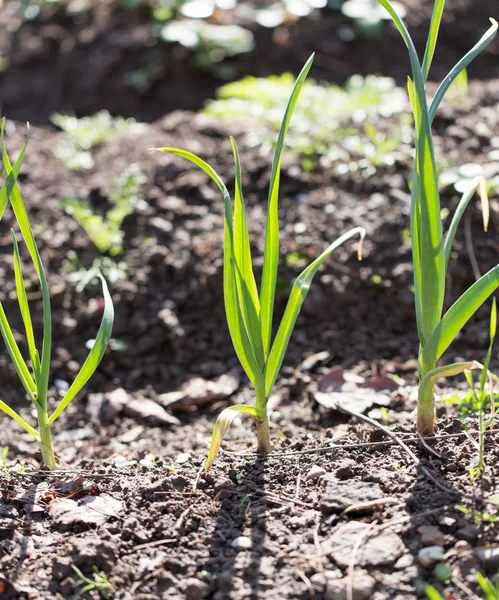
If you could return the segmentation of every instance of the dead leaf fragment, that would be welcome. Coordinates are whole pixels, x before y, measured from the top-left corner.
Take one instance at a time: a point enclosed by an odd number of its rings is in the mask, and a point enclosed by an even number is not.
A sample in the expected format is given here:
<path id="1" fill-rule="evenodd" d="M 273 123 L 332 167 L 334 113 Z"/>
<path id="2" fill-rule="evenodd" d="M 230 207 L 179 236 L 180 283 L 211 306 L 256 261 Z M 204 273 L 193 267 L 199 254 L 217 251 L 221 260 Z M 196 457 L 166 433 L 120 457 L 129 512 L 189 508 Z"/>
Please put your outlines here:
<path id="1" fill-rule="evenodd" d="M 208 380 L 198 377 L 194 377 L 190 379 L 177 391 L 161 394 L 158 399 L 163 407 L 168 407 L 173 410 L 189 410 L 195 407 L 204 405 L 214 401 L 226 399 L 236 392 L 240 384 L 239 378 L 235 372 L 230 372 L 212 380 Z"/>
<path id="2" fill-rule="evenodd" d="M 318 391 L 315 395 L 316 401 L 327 408 L 335 408 L 339 404 L 355 412 L 364 413 L 374 405 L 383 406 L 389 406 L 392 400 L 400 392 L 400 385 L 389 376 L 376 376 L 366 379 L 355 373 L 346 370 L 341 366 L 336 366 L 321 378 L 318 384 Z"/>
<path id="3" fill-rule="evenodd" d="M 79 523 L 99 525 L 103 524 L 111 518 L 117 518 L 123 509 L 123 505 L 121 501 L 115 499 L 108 495 L 103 494 L 99 496 L 87 496 L 78 501 L 66 498 L 56 499 L 49 504 L 48 513 L 54 520 L 57 523 L 68 525 Z"/>

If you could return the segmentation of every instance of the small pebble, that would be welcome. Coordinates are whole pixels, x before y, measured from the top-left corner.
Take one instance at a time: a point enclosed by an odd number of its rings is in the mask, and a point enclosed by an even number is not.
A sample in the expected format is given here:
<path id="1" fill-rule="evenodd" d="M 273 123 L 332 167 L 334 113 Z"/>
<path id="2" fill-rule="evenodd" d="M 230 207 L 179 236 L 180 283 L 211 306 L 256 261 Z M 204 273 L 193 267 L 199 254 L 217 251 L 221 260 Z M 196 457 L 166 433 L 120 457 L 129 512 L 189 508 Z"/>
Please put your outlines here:
<path id="1" fill-rule="evenodd" d="M 430 546 L 421 549 L 418 553 L 418 560 L 421 565 L 425 568 L 429 568 L 433 566 L 440 561 L 444 560 L 445 554 L 444 548 L 440 546 Z"/>
<path id="2" fill-rule="evenodd" d="M 313 465 L 309 471 L 306 476 L 306 479 L 310 481 L 314 481 L 318 479 L 327 472 L 326 471 L 325 469 L 317 465 Z"/>
<path id="3" fill-rule="evenodd" d="M 252 540 L 249 538 L 245 536 L 241 536 L 236 538 L 232 541 L 231 546 L 237 550 L 244 550 L 251 549 L 252 547 Z"/>
<path id="4" fill-rule="evenodd" d="M 457 530 L 456 534 L 456 538 L 472 543 L 475 542 L 478 538 L 480 531 L 477 527 L 471 524 L 468 524 L 463 527 Z"/>
<path id="5" fill-rule="evenodd" d="M 201 600 L 207 597 L 209 593 L 210 589 L 208 584 L 195 578 L 188 578 L 184 583 L 184 596 L 186 600 Z"/>
<path id="6" fill-rule="evenodd" d="M 436 526 L 424 525 L 418 528 L 417 531 L 420 536 L 422 544 L 425 546 L 443 546 L 445 542 L 445 536 Z"/>
<path id="7" fill-rule="evenodd" d="M 447 527 L 451 527 L 452 526 L 456 523 L 456 519 L 453 518 L 448 516 L 442 516 L 438 518 L 439 525 Z"/>
<path id="8" fill-rule="evenodd" d="M 499 569 L 499 545 L 494 545 L 496 546 L 482 547 L 475 550 L 476 557 L 484 569 L 492 571 Z"/>

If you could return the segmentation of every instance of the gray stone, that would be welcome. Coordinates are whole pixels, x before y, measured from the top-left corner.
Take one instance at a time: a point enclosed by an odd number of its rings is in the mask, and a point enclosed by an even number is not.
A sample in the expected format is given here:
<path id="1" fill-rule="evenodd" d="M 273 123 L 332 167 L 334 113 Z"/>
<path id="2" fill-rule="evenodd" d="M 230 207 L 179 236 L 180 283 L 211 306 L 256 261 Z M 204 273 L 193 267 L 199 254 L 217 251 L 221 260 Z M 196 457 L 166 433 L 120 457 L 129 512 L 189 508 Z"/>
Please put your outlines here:
<path id="1" fill-rule="evenodd" d="M 466 541 L 471 543 L 475 542 L 478 538 L 480 532 L 479 528 L 472 524 L 468 524 L 463 527 L 457 530 L 456 535 L 455 533 L 457 539 Z"/>
<path id="2" fill-rule="evenodd" d="M 338 479 L 334 474 L 326 474 L 324 477 L 324 489 L 320 507 L 323 512 L 327 513 L 344 511 L 348 506 L 353 504 L 380 499 L 384 495 L 379 485 L 375 483 L 351 480 L 344 480 Z"/>
<path id="3" fill-rule="evenodd" d="M 249 537 L 243 536 L 239 536 L 232 541 L 231 546 L 237 550 L 244 550 L 251 549 L 252 547 L 252 541 Z"/>
<path id="4" fill-rule="evenodd" d="M 445 538 L 444 534 L 440 531 L 438 527 L 430 525 L 424 525 L 419 527 L 418 527 L 417 531 L 420 536 L 421 542 L 425 546 L 443 546 L 445 542 Z"/>
<path id="5" fill-rule="evenodd" d="M 331 557 L 336 564 L 341 567 L 348 567 L 354 558 L 355 565 L 363 567 L 369 566 L 392 565 L 403 554 L 405 547 L 399 536 L 388 529 L 380 532 L 372 531 L 367 531 L 368 527 L 365 523 L 352 521 L 336 528 L 330 537 L 322 543 L 323 553 Z M 363 537 L 355 557 L 353 557 L 353 551 L 362 535 Z"/>
<path id="6" fill-rule="evenodd" d="M 352 600 L 365 600 L 371 597 L 376 583 L 375 579 L 369 575 L 365 570 L 355 570 L 353 574 L 353 578 L 351 583 L 352 587 Z M 345 576 L 345 578 L 328 581 L 325 596 L 325 600 L 348 600 L 347 590 L 349 585 L 349 578 Z"/>
<path id="7" fill-rule="evenodd" d="M 486 547 L 481 547 L 475 550 L 475 555 L 478 560 L 484 569 L 492 571 L 499 569 L 499 545 L 492 546 Z"/>
<path id="8" fill-rule="evenodd" d="M 314 481 L 318 479 L 322 476 L 326 474 L 326 470 L 318 465 L 313 465 L 309 471 L 306 476 L 306 479 L 310 481 Z"/>
<path id="9" fill-rule="evenodd" d="M 439 546 L 429 546 L 421 549 L 418 553 L 418 560 L 421 565 L 425 568 L 430 568 L 440 561 L 444 560 L 445 556 L 445 552 L 443 547 Z"/>
<path id="10" fill-rule="evenodd" d="M 208 584 L 196 578 L 188 578 L 183 585 L 183 592 L 186 600 L 201 600 L 207 597 L 209 593 L 210 589 Z"/>

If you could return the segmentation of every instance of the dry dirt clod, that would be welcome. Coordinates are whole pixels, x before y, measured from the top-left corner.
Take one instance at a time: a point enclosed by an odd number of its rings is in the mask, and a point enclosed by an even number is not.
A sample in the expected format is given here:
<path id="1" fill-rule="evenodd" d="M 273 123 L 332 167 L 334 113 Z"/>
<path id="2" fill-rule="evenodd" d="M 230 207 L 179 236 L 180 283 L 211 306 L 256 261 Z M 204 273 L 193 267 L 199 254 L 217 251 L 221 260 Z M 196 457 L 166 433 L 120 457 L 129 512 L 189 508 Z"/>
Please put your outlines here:
<path id="1" fill-rule="evenodd" d="M 421 539 L 421 543 L 425 546 L 444 546 L 445 540 L 445 536 L 436 526 L 426 525 L 418 527 L 417 531 Z"/>
<path id="2" fill-rule="evenodd" d="M 373 531 L 367 534 L 361 546 L 356 553 L 355 563 L 361 567 L 387 565 L 386 566 L 394 564 L 404 551 L 405 547 L 399 536 L 387 529 L 380 532 Z M 360 536 L 366 533 L 367 524 L 356 521 L 351 522 L 341 525 L 333 531 L 329 538 L 322 543 L 322 550 L 324 554 L 329 556 L 339 567 L 348 567 L 352 560 L 353 551 Z"/>
<path id="3" fill-rule="evenodd" d="M 375 587 L 376 583 L 375 579 L 368 574 L 366 570 L 356 570 L 353 575 L 352 586 L 352 600 L 365 600 L 371 597 Z M 345 578 L 333 580 L 328 580 L 325 595 L 325 600 L 348 600 L 347 589 L 349 584 L 347 576 Z"/>
<path id="4" fill-rule="evenodd" d="M 323 513 L 341 512 L 353 504 L 382 498 L 384 495 L 379 485 L 375 483 L 352 480 L 341 480 L 331 473 L 324 476 L 324 489 L 320 507 Z"/>
<path id="5" fill-rule="evenodd" d="M 313 465 L 307 474 L 305 478 L 309 481 L 315 481 L 319 479 L 321 477 L 326 474 L 326 470 L 318 465 L 314 465 L 314 467 Z"/>

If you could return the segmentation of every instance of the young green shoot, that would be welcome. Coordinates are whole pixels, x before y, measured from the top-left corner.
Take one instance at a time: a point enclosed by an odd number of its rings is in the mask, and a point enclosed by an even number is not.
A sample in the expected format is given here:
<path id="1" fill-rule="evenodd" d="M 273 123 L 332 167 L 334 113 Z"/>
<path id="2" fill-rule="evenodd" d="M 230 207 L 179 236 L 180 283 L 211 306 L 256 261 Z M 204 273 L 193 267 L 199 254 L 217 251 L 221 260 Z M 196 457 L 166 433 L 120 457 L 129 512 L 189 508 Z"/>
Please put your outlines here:
<path id="1" fill-rule="evenodd" d="M 496 36 L 498 24 L 491 18 L 492 25 L 473 48 L 458 62 L 441 83 L 431 102 L 427 101 L 426 84 L 436 45 L 445 0 L 435 0 L 425 54 L 421 63 L 412 40 L 404 23 L 389 0 L 377 0 L 388 12 L 407 46 L 413 78 L 408 80 L 408 89 L 415 121 L 415 163 L 412 184 L 411 217 L 411 234 L 414 272 L 414 287 L 417 327 L 420 341 L 418 367 L 419 378 L 417 427 L 419 434 L 433 434 L 435 421 L 434 398 L 434 387 L 437 378 L 457 374 L 469 368 L 464 362 L 437 368 L 438 361 L 470 318 L 495 290 L 499 285 L 499 265 L 490 270 L 473 285 L 443 314 L 446 276 L 455 234 L 463 213 L 478 188 L 481 193 L 482 201 L 486 207 L 485 186 L 477 179 L 464 194 L 452 218 L 447 234 L 443 232 L 437 176 L 431 126 L 437 110 L 448 89 L 458 76 L 469 64 Z"/>
<path id="2" fill-rule="evenodd" d="M 173 148 L 162 148 L 158 150 L 185 158 L 199 167 L 210 176 L 224 196 L 224 299 L 227 322 L 234 349 L 244 370 L 255 389 L 255 406 L 240 404 L 226 408 L 219 416 L 215 425 L 205 468 L 209 468 L 215 459 L 224 436 L 234 419 L 239 416 L 247 415 L 253 418 L 256 424 L 258 444 L 260 451 L 267 452 L 271 449 L 267 404 L 283 360 L 296 320 L 314 277 L 319 268 L 335 249 L 353 237 L 359 235 L 362 242 L 366 230 L 359 227 L 350 230 L 333 243 L 299 275 L 294 284 L 280 325 L 272 343 L 273 314 L 278 272 L 279 248 L 278 202 L 281 160 L 285 138 L 294 109 L 313 60 L 313 55 L 305 65 L 295 83 L 282 122 L 273 160 L 269 192 L 263 270 L 260 291 L 257 287 L 253 270 L 241 179 L 241 165 L 235 141 L 231 137 L 236 169 L 234 207 L 226 187 L 218 175 L 206 162 L 189 152 Z M 362 249 L 359 244 L 359 258 Z"/>
<path id="3" fill-rule="evenodd" d="M 80 584 L 81 588 L 76 596 L 84 595 L 88 592 L 96 591 L 105 600 L 109 600 L 109 596 L 106 591 L 113 589 L 106 574 L 98 571 L 97 567 L 93 567 L 94 574 L 92 579 L 84 575 L 81 570 L 74 565 L 71 565 L 76 574 L 80 580 Z"/>
<path id="4" fill-rule="evenodd" d="M 43 335 L 41 351 L 37 347 L 28 298 L 23 277 L 21 259 L 16 234 L 12 229 L 16 294 L 25 331 L 29 361 L 24 358 L 6 316 L 2 303 L 0 303 L 0 331 L 19 378 L 37 414 L 38 428 L 34 428 L 27 422 L 11 407 L 0 399 L 0 410 L 7 414 L 39 442 L 44 464 L 51 469 L 57 469 L 57 463 L 52 446 L 51 426 L 94 373 L 106 351 L 110 339 L 114 316 L 113 304 L 105 280 L 101 277 L 104 301 L 104 309 L 101 324 L 92 349 L 73 383 L 52 413 L 50 412 L 49 397 L 50 372 L 52 343 L 52 319 L 50 298 L 48 284 L 45 272 L 17 181 L 29 138 L 29 131 L 17 161 L 12 166 L 4 144 L 4 133 L 5 119 L 1 121 L 0 142 L 5 183 L 0 189 L 0 220 L 10 200 L 21 235 L 35 269 L 41 286 L 43 321 Z"/>
<path id="5" fill-rule="evenodd" d="M 485 431 L 492 425 L 495 419 L 494 408 L 494 395 L 493 382 L 491 377 L 489 377 L 489 391 L 486 390 L 487 378 L 497 327 L 497 316 L 496 299 L 494 298 L 492 304 L 490 319 L 489 340 L 489 347 L 480 377 L 478 393 L 477 394 L 471 371 L 465 371 L 465 375 L 476 406 L 478 406 L 479 425 L 478 434 L 478 440 L 473 439 L 470 433 L 466 430 L 468 437 L 475 447 L 478 453 L 478 459 L 477 464 L 472 466 L 471 471 L 472 478 L 481 475 L 485 469 L 484 450 Z M 491 402 L 491 416 L 486 420 L 484 419 L 485 403 L 489 394 Z"/>

